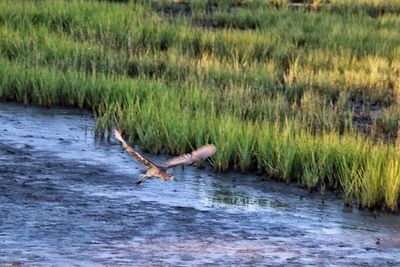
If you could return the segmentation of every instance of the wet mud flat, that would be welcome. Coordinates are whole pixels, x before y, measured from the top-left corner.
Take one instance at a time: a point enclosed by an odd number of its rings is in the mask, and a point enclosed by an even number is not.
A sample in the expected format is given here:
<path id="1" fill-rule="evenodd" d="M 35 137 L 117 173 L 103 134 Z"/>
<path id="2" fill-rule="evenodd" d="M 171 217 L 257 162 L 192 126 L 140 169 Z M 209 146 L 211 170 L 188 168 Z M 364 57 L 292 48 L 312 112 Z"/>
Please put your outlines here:
<path id="1" fill-rule="evenodd" d="M 341 198 L 329 195 L 323 204 L 318 194 L 309 194 L 303 189 L 267 180 L 263 177 L 237 173 L 219 174 L 208 168 L 201 170 L 191 167 L 171 169 L 178 179 L 171 182 L 149 180 L 138 187 L 132 183 L 139 177 L 142 166 L 127 155 L 116 141 L 102 142 L 94 139 L 93 132 L 94 122 L 91 114 L 74 109 L 43 109 L 0 103 L 0 266 L 25 265 L 55 265 L 60 266 L 83 265 L 160 265 L 164 266 L 219 265 L 265 265 L 400 266 L 400 216 L 390 214 L 377 214 L 343 207 Z M 147 155 L 156 162 L 165 160 L 166 156 Z"/>

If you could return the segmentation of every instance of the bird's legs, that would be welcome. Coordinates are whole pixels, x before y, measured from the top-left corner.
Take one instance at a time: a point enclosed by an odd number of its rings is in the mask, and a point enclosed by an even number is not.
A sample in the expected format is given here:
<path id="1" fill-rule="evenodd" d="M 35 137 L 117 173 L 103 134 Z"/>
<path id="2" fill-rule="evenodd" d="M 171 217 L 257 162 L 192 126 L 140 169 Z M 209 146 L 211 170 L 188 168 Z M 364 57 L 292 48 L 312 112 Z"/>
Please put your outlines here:
<path id="1" fill-rule="evenodd" d="M 151 177 L 151 176 L 144 175 L 144 176 L 136 181 L 135 180 L 135 184 L 139 185 L 140 184 L 147 179 Z"/>

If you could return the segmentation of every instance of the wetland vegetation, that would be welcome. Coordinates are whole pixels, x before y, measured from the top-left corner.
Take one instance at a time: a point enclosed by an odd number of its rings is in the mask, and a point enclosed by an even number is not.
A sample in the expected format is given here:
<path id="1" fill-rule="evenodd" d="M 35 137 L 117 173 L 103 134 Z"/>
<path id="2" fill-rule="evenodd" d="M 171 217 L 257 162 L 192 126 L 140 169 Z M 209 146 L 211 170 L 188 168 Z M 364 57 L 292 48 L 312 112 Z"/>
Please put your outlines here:
<path id="1" fill-rule="evenodd" d="M 101 1 L 6 1 L 0 1 L 0 100 L 47 106 L 62 105 L 93 109 L 96 119 L 96 131 L 101 137 L 110 133 L 115 120 L 131 143 L 138 142 L 142 149 L 156 153 L 163 152 L 178 154 L 207 143 L 215 143 L 217 152 L 212 159 L 213 166 L 220 172 L 232 168 L 242 172 L 253 171 L 288 182 L 297 182 L 311 190 L 334 190 L 343 193 L 345 203 L 362 207 L 398 210 L 400 185 L 400 31 L 400 0 L 311 1 L 294 9 L 290 1 L 280 0 L 203 0 L 175 3 L 171 1 L 120 1 L 116 3 Z"/>

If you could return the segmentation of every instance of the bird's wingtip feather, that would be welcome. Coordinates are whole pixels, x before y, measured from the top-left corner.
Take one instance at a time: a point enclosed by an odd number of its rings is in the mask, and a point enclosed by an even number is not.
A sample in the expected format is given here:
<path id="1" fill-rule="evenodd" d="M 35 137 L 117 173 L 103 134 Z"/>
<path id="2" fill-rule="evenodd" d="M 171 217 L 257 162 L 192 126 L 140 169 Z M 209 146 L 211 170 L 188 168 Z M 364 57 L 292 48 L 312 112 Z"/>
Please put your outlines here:
<path id="1" fill-rule="evenodd" d="M 117 140 L 122 141 L 122 137 L 120 132 L 116 129 L 114 131 L 115 137 Z"/>

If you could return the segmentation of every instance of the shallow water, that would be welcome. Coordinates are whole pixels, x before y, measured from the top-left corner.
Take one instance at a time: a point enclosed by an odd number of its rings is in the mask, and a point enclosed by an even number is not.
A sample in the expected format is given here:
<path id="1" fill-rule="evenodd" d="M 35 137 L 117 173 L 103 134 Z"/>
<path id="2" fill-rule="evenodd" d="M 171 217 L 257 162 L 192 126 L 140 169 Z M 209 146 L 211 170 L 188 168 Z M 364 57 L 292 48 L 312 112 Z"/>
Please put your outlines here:
<path id="1" fill-rule="evenodd" d="M 116 141 L 106 142 L 95 140 L 93 133 L 94 121 L 89 113 L 73 109 L 43 109 L 0 103 L 0 265 L 55 265 L 60 266 L 83 265 L 222 265 L 364 265 L 400 266 L 400 216 L 374 213 L 344 208 L 340 196 L 329 195 L 323 204 L 318 194 L 310 194 L 299 188 L 271 181 L 264 177 L 237 173 L 219 174 L 208 168 L 201 170 L 191 167 L 170 169 L 178 178 L 174 181 L 149 180 L 138 187 L 132 183 L 138 178 L 143 167 L 129 156 Z M 160 162 L 168 157 L 148 155 L 152 160 Z"/>

